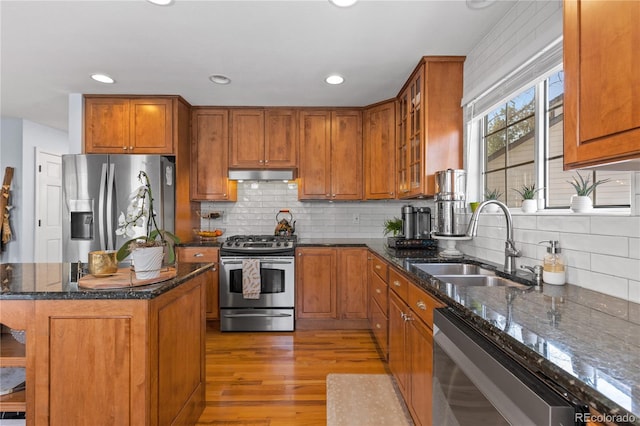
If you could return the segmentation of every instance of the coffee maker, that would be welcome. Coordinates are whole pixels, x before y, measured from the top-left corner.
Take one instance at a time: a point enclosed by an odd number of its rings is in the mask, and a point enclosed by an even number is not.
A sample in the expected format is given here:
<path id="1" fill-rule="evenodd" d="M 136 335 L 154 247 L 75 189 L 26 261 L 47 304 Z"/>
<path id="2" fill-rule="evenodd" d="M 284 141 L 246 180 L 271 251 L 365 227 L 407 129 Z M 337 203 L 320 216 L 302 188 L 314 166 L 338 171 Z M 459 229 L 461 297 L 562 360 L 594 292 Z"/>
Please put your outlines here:
<path id="1" fill-rule="evenodd" d="M 466 180 L 466 170 L 448 169 L 435 172 L 435 232 L 435 236 L 456 237 L 464 236 L 466 232 L 466 226 L 465 217 L 466 209 L 465 202 Z"/>
<path id="2" fill-rule="evenodd" d="M 431 209 L 427 207 L 423 207 L 415 208 L 411 205 L 406 205 L 402 207 L 401 214 L 403 226 L 403 235 L 405 239 L 431 239 Z"/>

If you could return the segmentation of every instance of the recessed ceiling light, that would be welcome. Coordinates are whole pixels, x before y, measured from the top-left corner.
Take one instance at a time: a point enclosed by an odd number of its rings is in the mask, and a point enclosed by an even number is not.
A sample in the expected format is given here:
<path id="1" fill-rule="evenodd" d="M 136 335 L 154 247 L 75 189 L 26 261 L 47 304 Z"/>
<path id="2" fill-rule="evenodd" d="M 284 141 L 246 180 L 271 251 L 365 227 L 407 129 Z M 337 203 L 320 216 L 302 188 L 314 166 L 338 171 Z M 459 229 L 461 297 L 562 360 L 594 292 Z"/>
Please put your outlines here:
<path id="1" fill-rule="evenodd" d="M 146 0 L 149 2 L 153 4 L 161 6 L 165 6 L 169 5 L 173 3 L 173 0 Z"/>
<path id="2" fill-rule="evenodd" d="M 111 77 L 105 74 L 97 73 L 91 75 L 91 78 L 96 81 L 107 84 L 111 84 L 115 83 L 115 80 Z"/>
<path id="3" fill-rule="evenodd" d="M 342 76 L 335 74 L 327 77 L 326 77 L 325 81 L 329 84 L 336 85 L 341 84 L 344 82 L 344 78 Z"/>
<path id="4" fill-rule="evenodd" d="M 329 0 L 330 2 L 336 6 L 341 7 L 349 7 L 353 5 L 358 1 L 356 0 Z"/>
<path id="5" fill-rule="evenodd" d="M 215 74 L 208 77 L 213 82 L 217 84 L 225 85 L 230 83 L 231 79 L 226 76 L 222 75 Z"/>

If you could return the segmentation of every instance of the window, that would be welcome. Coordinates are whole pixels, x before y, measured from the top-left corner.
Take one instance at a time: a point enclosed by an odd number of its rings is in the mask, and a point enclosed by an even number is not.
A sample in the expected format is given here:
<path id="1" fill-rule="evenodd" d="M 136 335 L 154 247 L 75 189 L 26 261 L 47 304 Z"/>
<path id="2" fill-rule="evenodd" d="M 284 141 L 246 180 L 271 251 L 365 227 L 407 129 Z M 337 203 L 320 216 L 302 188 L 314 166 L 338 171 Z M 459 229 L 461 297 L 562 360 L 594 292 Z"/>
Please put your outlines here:
<path id="1" fill-rule="evenodd" d="M 564 75 L 561 69 L 555 72 L 546 79 L 523 90 L 504 103 L 498 105 L 482 118 L 482 137 L 484 153 L 484 184 L 485 192 L 496 190 L 502 195 L 499 199 L 511 207 L 521 207 L 521 196 L 513 189 L 520 189 L 524 185 L 536 184 L 536 188 L 544 188 L 537 196 L 545 198 L 545 208 L 568 208 L 574 191 L 570 183 L 576 175 L 576 171 L 563 171 L 563 119 Z M 609 178 L 609 183 L 597 187 L 593 193 L 594 207 L 628 207 L 630 203 L 631 174 L 629 172 L 584 170 L 579 173 L 592 181 Z"/>

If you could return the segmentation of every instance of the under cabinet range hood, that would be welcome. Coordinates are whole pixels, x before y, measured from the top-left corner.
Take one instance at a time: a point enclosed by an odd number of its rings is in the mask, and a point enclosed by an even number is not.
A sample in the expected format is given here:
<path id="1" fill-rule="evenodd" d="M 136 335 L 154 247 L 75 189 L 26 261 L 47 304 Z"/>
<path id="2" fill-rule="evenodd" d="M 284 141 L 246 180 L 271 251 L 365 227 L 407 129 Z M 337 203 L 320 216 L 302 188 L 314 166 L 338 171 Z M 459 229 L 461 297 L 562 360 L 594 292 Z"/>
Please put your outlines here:
<path id="1" fill-rule="evenodd" d="M 276 180 L 285 181 L 293 180 L 297 177 L 294 169 L 279 170 L 271 169 L 231 169 L 228 173 L 228 178 L 231 180 L 235 180 L 274 181 Z"/>

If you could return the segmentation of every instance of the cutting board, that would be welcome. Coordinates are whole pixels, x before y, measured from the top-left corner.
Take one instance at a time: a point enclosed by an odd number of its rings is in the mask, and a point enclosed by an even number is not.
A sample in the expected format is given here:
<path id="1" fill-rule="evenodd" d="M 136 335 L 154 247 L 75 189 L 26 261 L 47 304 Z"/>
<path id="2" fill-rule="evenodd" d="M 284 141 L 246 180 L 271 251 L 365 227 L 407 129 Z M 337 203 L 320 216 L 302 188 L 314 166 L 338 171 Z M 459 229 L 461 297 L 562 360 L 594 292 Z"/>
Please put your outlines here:
<path id="1" fill-rule="evenodd" d="M 176 275 L 176 269 L 172 267 L 161 270 L 159 277 L 150 279 L 140 280 L 135 278 L 135 273 L 129 268 L 119 268 L 117 272 L 111 276 L 99 277 L 92 275 L 87 275 L 80 278 L 78 282 L 79 287 L 94 289 L 109 289 L 142 286 L 162 282 L 174 278 Z"/>

